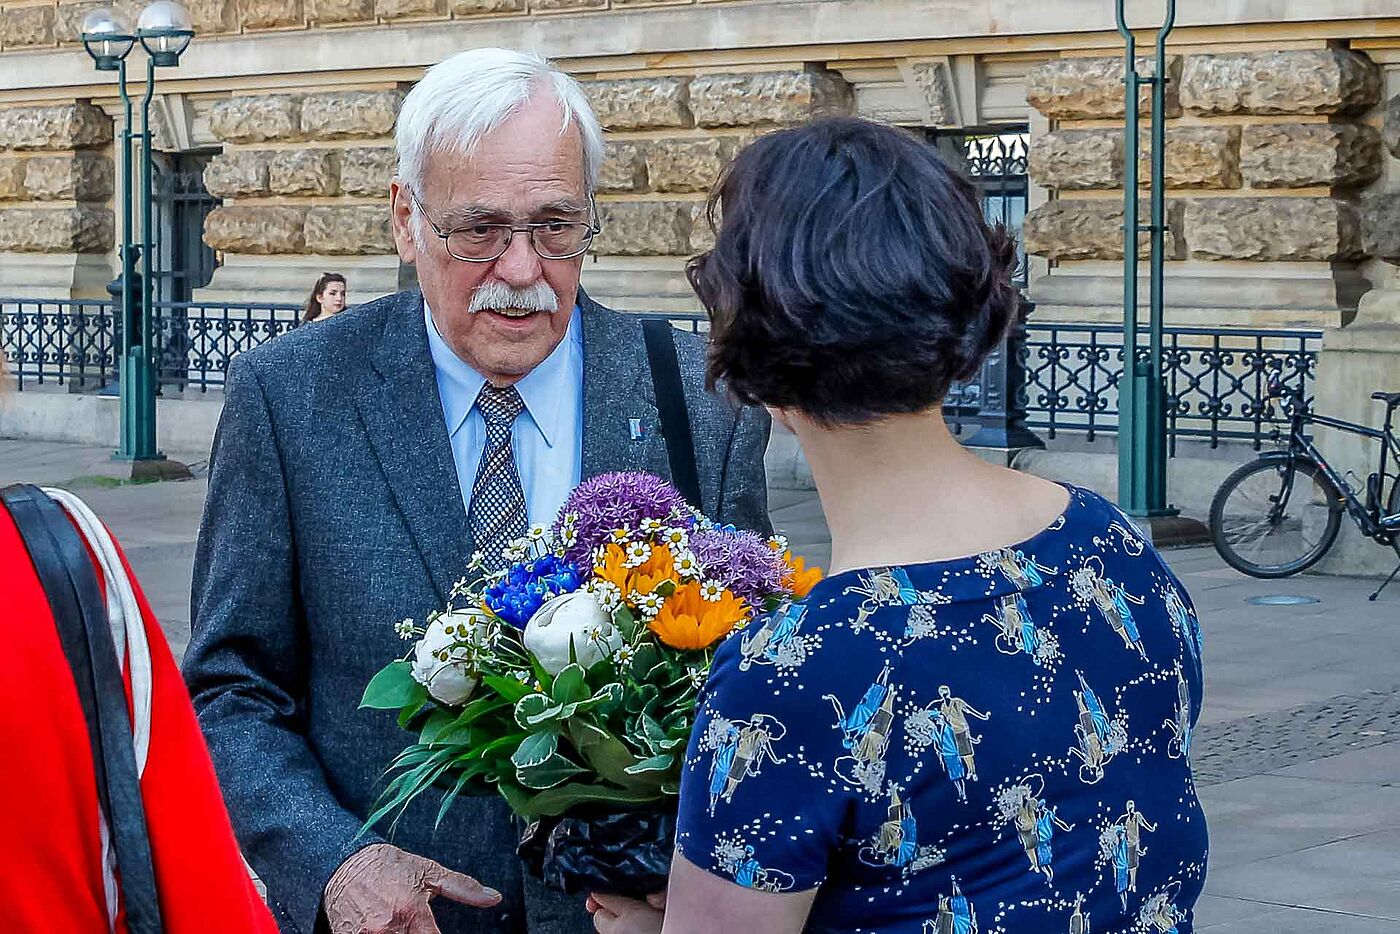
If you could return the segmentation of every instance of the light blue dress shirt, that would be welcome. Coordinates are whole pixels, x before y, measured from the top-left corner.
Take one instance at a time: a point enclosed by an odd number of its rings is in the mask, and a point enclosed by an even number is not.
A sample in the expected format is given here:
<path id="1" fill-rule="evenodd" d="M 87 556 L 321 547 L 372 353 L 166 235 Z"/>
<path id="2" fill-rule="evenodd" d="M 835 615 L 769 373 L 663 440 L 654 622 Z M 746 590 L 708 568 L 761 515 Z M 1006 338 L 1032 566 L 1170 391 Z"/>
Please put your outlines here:
<path id="1" fill-rule="evenodd" d="M 580 482 L 582 465 L 583 389 L 583 345 L 579 308 L 574 308 L 565 337 L 548 357 L 515 385 L 525 405 L 512 430 L 512 450 L 524 491 L 530 525 L 550 525 L 569 493 Z M 463 502 L 469 513 L 470 499 L 486 440 L 485 421 L 475 403 L 486 379 L 455 354 L 442 338 L 425 303 L 425 315 L 429 347 Z"/>

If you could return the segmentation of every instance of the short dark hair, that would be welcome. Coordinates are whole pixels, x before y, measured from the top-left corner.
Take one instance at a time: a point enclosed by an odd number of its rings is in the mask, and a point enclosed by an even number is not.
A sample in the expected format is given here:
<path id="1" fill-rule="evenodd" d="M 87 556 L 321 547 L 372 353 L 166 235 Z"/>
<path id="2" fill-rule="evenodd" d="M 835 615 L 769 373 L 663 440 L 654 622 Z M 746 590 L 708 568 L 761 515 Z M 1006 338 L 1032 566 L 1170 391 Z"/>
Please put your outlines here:
<path id="1" fill-rule="evenodd" d="M 743 402 L 796 410 L 823 424 L 870 422 L 889 415 L 923 411 L 942 401 L 953 381 L 970 377 L 1000 338 L 1016 308 L 1014 239 L 1001 224 L 989 227 L 972 185 L 942 160 L 932 145 L 901 129 L 853 118 L 832 118 L 764 136 L 739 153 L 711 195 L 707 215 L 716 232 L 716 246 L 688 263 L 689 280 L 711 317 L 710 383 L 721 381 Z"/>

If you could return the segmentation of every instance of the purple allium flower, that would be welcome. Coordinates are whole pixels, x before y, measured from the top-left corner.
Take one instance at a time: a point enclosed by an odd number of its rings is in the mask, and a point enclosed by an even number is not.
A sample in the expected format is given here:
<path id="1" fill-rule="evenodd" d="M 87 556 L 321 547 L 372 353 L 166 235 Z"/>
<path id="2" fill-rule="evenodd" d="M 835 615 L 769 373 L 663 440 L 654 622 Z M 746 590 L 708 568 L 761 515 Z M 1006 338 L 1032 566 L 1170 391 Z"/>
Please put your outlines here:
<path id="1" fill-rule="evenodd" d="M 787 571 L 782 555 L 774 551 L 762 537 L 750 532 L 721 528 L 692 534 L 690 547 L 706 577 L 726 586 L 753 607 L 761 607 L 764 596 L 780 591 Z"/>
<path id="2" fill-rule="evenodd" d="M 574 529 L 575 539 L 565 553 L 566 559 L 581 566 L 588 565 L 594 549 L 609 540 L 614 531 L 624 528 L 637 529 L 645 518 L 672 522 L 677 515 L 689 516 L 689 508 L 682 495 L 670 484 L 656 476 L 639 472 L 614 472 L 600 475 L 585 481 L 573 490 L 565 502 L 554 527 L 554 536 L 559 537 L 563 516 L 571 513 L 576 517 Z"/>

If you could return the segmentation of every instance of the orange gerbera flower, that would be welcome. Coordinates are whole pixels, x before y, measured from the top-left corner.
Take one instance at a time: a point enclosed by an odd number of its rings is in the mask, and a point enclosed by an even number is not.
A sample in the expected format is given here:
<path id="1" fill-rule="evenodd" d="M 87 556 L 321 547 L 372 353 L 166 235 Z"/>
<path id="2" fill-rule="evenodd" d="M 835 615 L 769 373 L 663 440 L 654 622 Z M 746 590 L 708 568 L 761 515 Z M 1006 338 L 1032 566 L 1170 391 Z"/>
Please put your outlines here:
<path id="1" fill-rule="evenodd" d="M 619 544 L 609 544 L 605 547 L 603 561 L 594 568 L 595 577 L 614 584 L 625 598 L 632 590 L 630 585 L 632 570 L 625 565 L 626 557 L 625 551 Z"/>
<path id="2" fill-rule="evenodd" d="M 784 580 L 784 586 L 792 591 L 797 598 L 805 598 L 815 586 L 825 576 L 820 568 L 807 568 L 804 559 L 795 556 L 789 551 L 784 554 L 784 560 L 789 570 Z"/>
<path id="3" fill-rule="evenodd" d="M 746 603 L 728 590 L 724 590 L 718 600 L 710 601 L 702 596 L 700 583 L 690 582 L 679 586 L 671 597 L 667 599 L 657 616 L 649 623 L 649 627 L 663 643 L 674 648 L 685 650 L 697 650 L 706 648 L 727 634 L 737 625 L 748 618 L 750 611 Z"/>
<path id="4" fill-rule="evenodd" d="M 644 594 L 652 593 L 658 584 L 677 579 L 677 574 L 674 562 L 674 555 L 668 546 L 658 545 L 652 547 L 652 553 L 648 561 L 633 570 L 631 580 L 631 589 Z"/>

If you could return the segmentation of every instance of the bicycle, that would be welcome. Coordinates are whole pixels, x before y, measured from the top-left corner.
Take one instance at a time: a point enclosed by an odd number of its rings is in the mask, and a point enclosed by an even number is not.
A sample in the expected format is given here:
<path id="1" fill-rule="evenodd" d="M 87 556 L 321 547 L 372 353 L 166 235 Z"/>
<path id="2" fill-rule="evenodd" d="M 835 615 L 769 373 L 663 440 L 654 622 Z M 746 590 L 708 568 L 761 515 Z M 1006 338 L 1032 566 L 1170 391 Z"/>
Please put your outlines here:
<path id="1" fill-rule="evenodd" d="M 1286 448 L 1266 452 L 1230 474 L 1213 497 L 1208 523 L 1215 548 L 1230 567 L 1258 578 L 1280 578 L 1299 573 L 1319 562 L 1332 546 L 1339 534 L 1344 511 L 1364 535 L 1381 545 L 1393 548 L 1400 561 L 1400 440 L 1393 427 L 1395 410 L 1400 406 L 1400 392 L 1374 392 L 1371 398 L 1386 405 L 1383 430 L 1311 412 L 1299 388 L 1287 388 L 1277 376 L 1269 380 L 1268 399 L 1277 399 L 1289 422 Z M 1363 498 L 1315 445 L 1307 429 L 1314 424 L 1381 442 L 1377 469 L 1367 477 Z M 1373 602 L 1400 571 L 1400 565 L 1370 597 Z M 1278 426 L 1271 435 L 1276 442 L 1284 439 Z"/>

